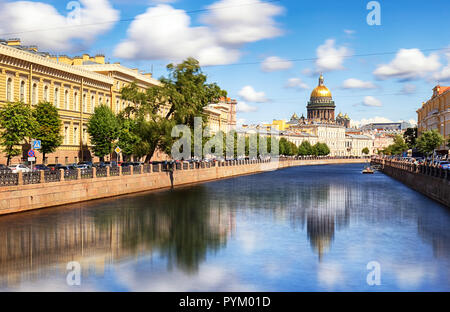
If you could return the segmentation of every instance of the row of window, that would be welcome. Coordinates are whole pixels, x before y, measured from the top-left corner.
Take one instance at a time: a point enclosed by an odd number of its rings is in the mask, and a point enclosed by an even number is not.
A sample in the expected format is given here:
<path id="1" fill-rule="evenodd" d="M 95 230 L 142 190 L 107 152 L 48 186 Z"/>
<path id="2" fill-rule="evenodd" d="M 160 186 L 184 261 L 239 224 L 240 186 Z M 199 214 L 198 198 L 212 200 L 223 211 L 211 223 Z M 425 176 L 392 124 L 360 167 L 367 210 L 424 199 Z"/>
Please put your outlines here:
<path id="1" fill-rule="evenodd" d="M 54 97 L 53 101 L 54 105 L 58 108 L 62 108 L 68 110 L 70 109 L 70 93 L 68 89 L 64 90 L 63 97 L 63 104 L 60 99 L 61 91 L 60 87 L 54 87 Z M 10 77 L 8 77 L 6 83 L 6 100 L 10 102 L 14 101 L 14 94 L 13 79 Z M 19 87 L 19 100 L 23 102 L 27 102 L 26 81 L 22 80 Z M 33 83 L 31 93 L 31 101 L 34 106 L 38 103 L 39 96 L 38 87 L 37 83 Z M 73 94 L 73 100 L 74 104 L 73 108 L 75 111 L 79 111 L 79 95 L 76 90 Z M 43 100 L 49 102 L 50 100 L 50 90 L 48 85 L 45 85 L 43 91 Z M 83 94 L 82 102 L 83 108 L 83 112 L 88 112 L 88 107 L 87 94 Z M 91 95 L 90 99 L 91 107 L 91 113 L 93 113 L 95 106 L 95 95 Z M 107 96 L 105 102 L 102 101 L 104 100 L 103 96 L 99 96 L 99 100 L 98 101 L 99 105 L 105 104 L 108 105 L 110 100 Z M 125 102 L 122 102 L 122 108 L 117 100 L 116 111 L 120 111 L 120 110 L 125 108 Z"/>
<path id="2" fill-rule="evenodd" d="M 79 124 L 74 124 L 72 129 L 73 129 L 72 141 L 70 141 L 71 136 L 70 135 L 70 124 L 65 122 L 64 127 L 64 145 L 68 145 L 70 144 L 77 145 L 79 144 L 80 134 L 80 130 Z M 88 142 L 88 136 L 87 127 L 83 126 L 81 134 L 83 140 L 83 144 L 87 144 Z"/>

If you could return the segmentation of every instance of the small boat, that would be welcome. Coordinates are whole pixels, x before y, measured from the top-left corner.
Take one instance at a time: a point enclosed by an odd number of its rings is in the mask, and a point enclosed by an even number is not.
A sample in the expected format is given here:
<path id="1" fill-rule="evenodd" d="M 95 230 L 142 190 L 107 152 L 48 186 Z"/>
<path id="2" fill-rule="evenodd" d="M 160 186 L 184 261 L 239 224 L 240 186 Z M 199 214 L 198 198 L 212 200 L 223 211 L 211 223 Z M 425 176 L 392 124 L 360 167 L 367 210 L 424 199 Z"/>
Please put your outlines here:
<path id="1" fill-rule="evenodd" d="M 363 169 L 362 173 L 365 174 L 373 174 L 374 172 L 375 171 L 371 168 L 369 167 L 365 167 L 367 168 Z"/>

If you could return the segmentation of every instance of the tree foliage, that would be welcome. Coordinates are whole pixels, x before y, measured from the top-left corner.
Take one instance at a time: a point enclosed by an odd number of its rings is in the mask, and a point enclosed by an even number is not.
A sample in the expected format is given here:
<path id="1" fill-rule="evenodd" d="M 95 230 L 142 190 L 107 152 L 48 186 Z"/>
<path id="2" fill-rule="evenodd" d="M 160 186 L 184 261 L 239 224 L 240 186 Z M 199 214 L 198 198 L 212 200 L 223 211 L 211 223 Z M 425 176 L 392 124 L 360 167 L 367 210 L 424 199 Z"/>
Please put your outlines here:
<path id="1" fill-rule="evenodd" d="M 30 106 L 21 102 L 17 102 L 13 103 L 7 103 L 4 107 L 0 109 L 0 127 L 2 130 L 0 133 L 0 143 L 7 158 L 7 165 L 9 165 L 12 157 L 20 155 L 21 149 L 17 147 L 27 141 L 29 142 L 30 137 L 35 133 L 37 126 L 36 120 L 33 116 Z"/>
<path id="2" fill-rule="evenodd" d="M 93 151 L 96 156 L 103 160 L 104 156 L 110 154 L 113 146 L 113 142 L 117 140 L 119 132 L 119 123 L 116 117 L 109 107 L 105 105 L 100 106 L 96 107 L 94 113 L 90 118 L 88 122 L 88 132 L 91 138 L 91 142 L 93 145 Z"/>
<path id="3" fill-rule="evenodd" d="M 36 121 L 37 125 L 33 134 L 33 138 L 41 141 L 41 151 L 43 155 L 43 162 L 44 164 L 46 154 L 54 152 L 63 142 L 63 137 L 61 133 L 62 122 L 60 118 L 56 107 L 52 104 L 48 102 L 40 102 L 35 108 L 32 113 L 33 116 Z"/>
<path id="4" fill-rule="evenodd" d="M 362 149 L 362 154 L 368 155 L 370 152 L 369 148 L 365 147 Z"/>
<path id="5" fill-rule="evenodd" d="M 313 148 L 309 141 L 303 141 L 298 148 L 298 155 L 303 156 L 308 156 L 313 155 Z"/>
<path id="6" fill-rule="evenodd" d="M 322 143 L 318 142 L 313 147 L 313 151 L 314 155 L 319 156 L 326 156 L 330 154 L 330 150 L 326 143 Z"/>
<path id="7" fill-rule="evenodd" d="M 444 139 L 442 135 L 435 129 L 434 130 L 430 130 L 422 133 L 417 140 L 417 148 L 423 153 L 428 155 L 444 143 Z"/>
<path id="8" fill-rule="evenodd" d="M 401 154 L 409 148 L 405 141 L 401 135 L 396 135 L 394 138 L 394 143 L 390 145 L 382 151 L 386 155 L 399 155 Z"/>
<path id="9" fill-rule="evenodd" d="M 403 137 L 405 141 L 406 144 L 408 145 L 409 149 L 412 149 L 416 147 L 416 143 L 418 131 L 417 127 L 413 128 L 409 128 L 404 132 Z"/>

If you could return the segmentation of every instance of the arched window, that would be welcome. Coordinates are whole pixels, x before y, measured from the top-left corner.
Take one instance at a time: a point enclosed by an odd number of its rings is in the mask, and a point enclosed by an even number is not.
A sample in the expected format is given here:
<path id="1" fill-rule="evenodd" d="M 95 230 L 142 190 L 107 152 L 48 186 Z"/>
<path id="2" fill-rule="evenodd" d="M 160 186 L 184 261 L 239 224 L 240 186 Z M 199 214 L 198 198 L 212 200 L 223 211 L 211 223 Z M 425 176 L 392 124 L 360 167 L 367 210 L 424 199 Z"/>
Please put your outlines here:
<path id="1" fill-rule="evenodd" d="M 69 109 L 69 91 L 67 90 L 65 90 L 64 95 L 64 107 L 65 109 Z"/>
<path id="2" fill-rule="evenodd" d="M 8 78 L 7 81 L 7 101 L 12 102 L 13 100 L 13 82 L 12 78 Z"/>
<path id="3" fill-rule="evenodd" d="M 25 81 L 21 81 L 20 85 L 20 89 L 19 96 L 21 102 L 25 102 L 26 101 L 25 96 L 25 85 L 26 85 Z"/>
<path id="4" fill-rule="evenodd" d="M 32 104 L 35 105 L 37 104 L 38 100 L 38 88 L 36 83 L 33 83 L 32 88 Z"/>
<path id="5" fill-rule="evenodd" d="M 55 88 L 54 91 L 54 103 L 55 107 L 58 107 L 59 105 L 59 88 Z"/>
<path id="6" fill-rule="evenodd" d="M 43 97 L 44 95 L 44 99 L 47 103 L 49 101 L 49 97 L 48 86 L 46 86 L 48 85 L 44 86 L 44 92 Z"/>

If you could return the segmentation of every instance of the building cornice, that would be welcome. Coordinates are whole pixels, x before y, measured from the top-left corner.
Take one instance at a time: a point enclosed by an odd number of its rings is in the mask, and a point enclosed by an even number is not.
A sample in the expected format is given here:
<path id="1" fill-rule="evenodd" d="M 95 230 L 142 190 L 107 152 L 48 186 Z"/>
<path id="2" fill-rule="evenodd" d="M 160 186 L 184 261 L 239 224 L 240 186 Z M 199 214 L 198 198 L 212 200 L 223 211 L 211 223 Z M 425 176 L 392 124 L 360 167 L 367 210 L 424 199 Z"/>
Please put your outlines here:
<path id="1" fill-rule="evenodd" d="M 104 75 L 100 74 L 81 68 L 66 64 L 60 63 L 45 57 L 25 51 L 21 50 L 15 48 L 0 44 L 0 55 L 3 55 L 23 61 L 38 65 L 73 74 L 81 77 L 90 79 L 102 82 L 108 84 L 112 85 L 115 81 L 113 79 Z"/>
<path id="2" fill-rule="evenodd" d="M 144 75 L 129 68 L 123 66 L 119 64 L 94 64 L 90 65 L 76 65 L 76 67 L 83 68 L 91 72 L 118 72 L 129 76 L 133 78 L 142 82 L 156 86 L 160 86 L 161 82 L 156 79 L 147 77 Z"/>

